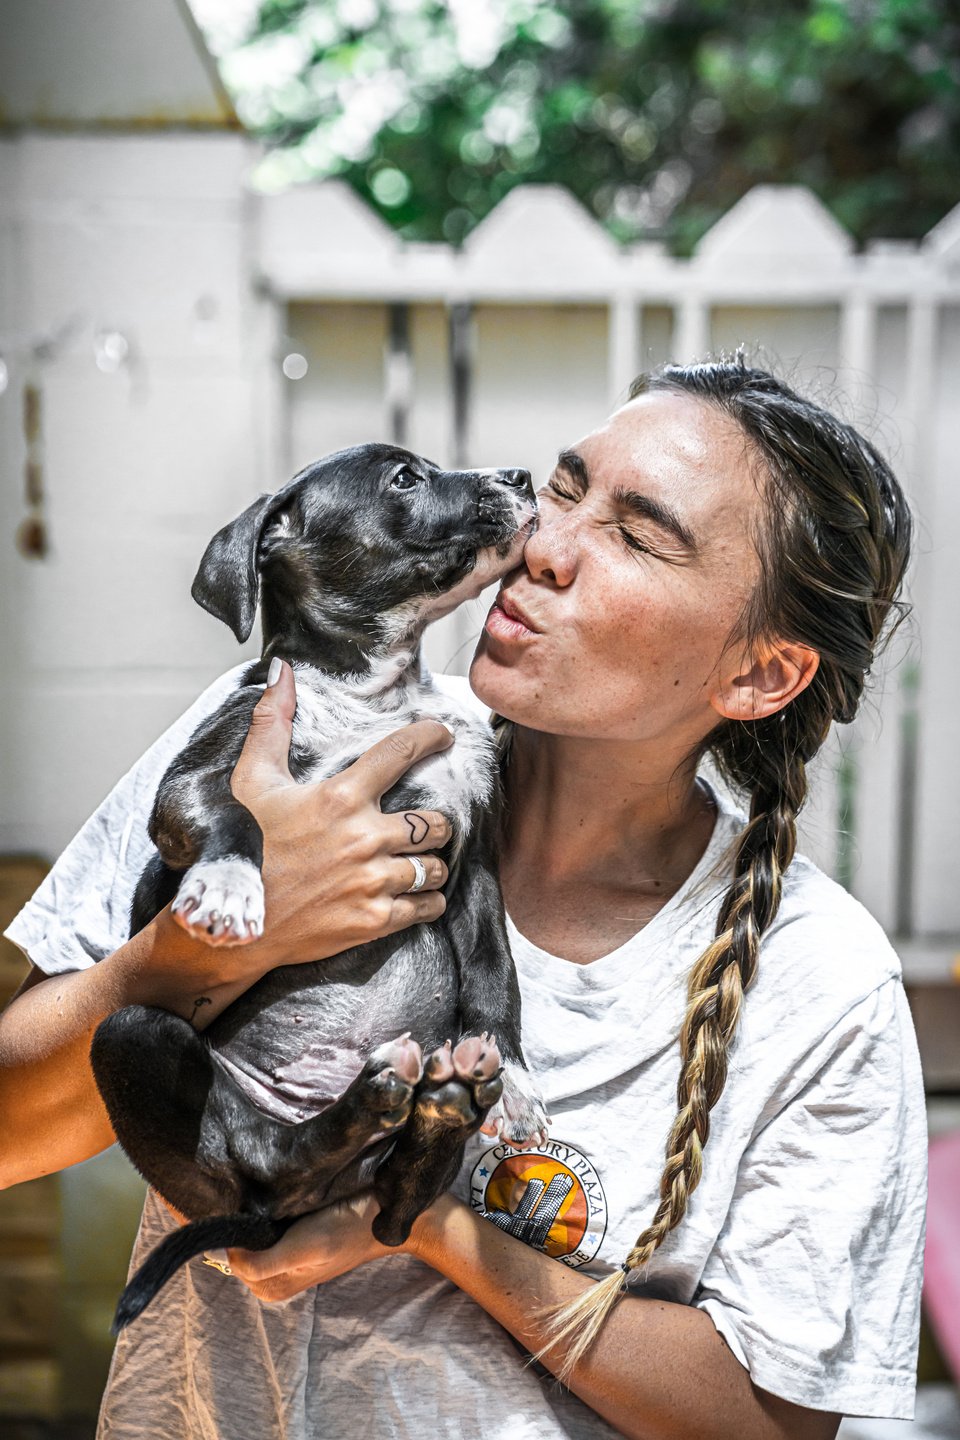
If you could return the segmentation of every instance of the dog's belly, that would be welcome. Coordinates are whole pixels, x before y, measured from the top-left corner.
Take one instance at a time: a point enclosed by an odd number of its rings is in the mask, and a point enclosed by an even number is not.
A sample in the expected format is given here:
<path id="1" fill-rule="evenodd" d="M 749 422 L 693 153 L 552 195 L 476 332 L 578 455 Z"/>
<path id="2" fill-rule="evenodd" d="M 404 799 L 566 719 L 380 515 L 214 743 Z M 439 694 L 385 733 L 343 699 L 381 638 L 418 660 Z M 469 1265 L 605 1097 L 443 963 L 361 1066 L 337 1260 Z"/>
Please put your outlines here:
<path id="1" fill-rule="evenodd" d="M 408 1031 L 427 1050 L 458 1034 L 456 961 L 441 921 L 384 939 L 314 964 L 281 967 L 264 977 L 210 1026 L 206 1034 L 219 1063 L 258 1107 L 276 1118 L 293 1123 L 320 1113 L 344 1093 L 374 1048 Z"/>

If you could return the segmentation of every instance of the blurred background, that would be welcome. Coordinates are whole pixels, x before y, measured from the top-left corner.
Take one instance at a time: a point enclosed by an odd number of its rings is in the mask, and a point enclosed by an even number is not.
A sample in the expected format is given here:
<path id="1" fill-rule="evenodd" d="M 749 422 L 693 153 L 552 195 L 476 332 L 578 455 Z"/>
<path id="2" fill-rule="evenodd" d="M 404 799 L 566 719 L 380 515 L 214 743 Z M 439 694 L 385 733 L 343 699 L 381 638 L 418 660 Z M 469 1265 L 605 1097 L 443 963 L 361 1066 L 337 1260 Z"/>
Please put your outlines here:
<path id="1" fill-rule="evenodd" d="M 951 0 L 381 0 L 0 0 L 0 663 L 5 680 L 0 726 L 0 919 L 10 919 L 81 822 L 140 753 L 216 674 L 243 657 L 230 634 L 191 603 L 190 583 L 206 541 L 230 517 L 320 453 L 370 438 L 394 439 L 443 463 L 522 464 L 544 479 L 556 452 L 598 423 L 640 370 L 669 359 L 686 361 L 742 345 L 860 425 L 894 460 L 919 517 L 911 618 L 889 650 L 862 716 L 824 754 L 803 828 L 804 848 L 876 913 L 898 945 L 920 1039 L 929 1103 L 933 1172 L 917 1436 L 960 1437 L 960 1205 L 960 721 L 957 548 L 960 541 L 960 19 Z M 110 1354 L 109 1321 L 125 1269 L 143 1187 L 113 1151 L 70 1172 L 0 1193 L 0 1433 L 17 1439 L 89 1435 Z M 426 645 L 434 669 L 464 672 L 485 611 L 479 603 L 435 627 Z M 5 998 L 23 978 L 24 957 L 2 941 L 0 987 Z M 907 1425 L 846 1421 L 846 1440 L 906 1435 Z"/>

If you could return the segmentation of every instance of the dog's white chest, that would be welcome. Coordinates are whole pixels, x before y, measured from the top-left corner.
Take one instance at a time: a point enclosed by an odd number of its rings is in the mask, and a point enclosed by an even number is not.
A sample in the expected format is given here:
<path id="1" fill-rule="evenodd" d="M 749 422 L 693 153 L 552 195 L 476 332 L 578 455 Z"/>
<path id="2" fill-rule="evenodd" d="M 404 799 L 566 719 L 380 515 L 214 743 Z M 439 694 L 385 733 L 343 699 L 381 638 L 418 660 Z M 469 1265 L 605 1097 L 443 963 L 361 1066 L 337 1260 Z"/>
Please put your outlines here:
<path id="1" fill-rule="evenodd" d="M 375 689 L 375 681 L 337 680 L 307 665 L 295 665 L 298 703 L 293 729 L 292 751 L 304 780 L 321 780 L 340 772 L 366 750 L 405 725 L 424 718 L 438 718 L 454 731 L 455 743 L 449 749 L 418 762 L 405 775 L 420 791 L 419 806 L 444 812 L 455 826 L 457 849 L 469 832 L 473 807 L 488 805 L 493 798 L 495 767 L 494 741 L 488 726 L 467 707 L 422 681 L 399 682 L 387 688 Z"/>

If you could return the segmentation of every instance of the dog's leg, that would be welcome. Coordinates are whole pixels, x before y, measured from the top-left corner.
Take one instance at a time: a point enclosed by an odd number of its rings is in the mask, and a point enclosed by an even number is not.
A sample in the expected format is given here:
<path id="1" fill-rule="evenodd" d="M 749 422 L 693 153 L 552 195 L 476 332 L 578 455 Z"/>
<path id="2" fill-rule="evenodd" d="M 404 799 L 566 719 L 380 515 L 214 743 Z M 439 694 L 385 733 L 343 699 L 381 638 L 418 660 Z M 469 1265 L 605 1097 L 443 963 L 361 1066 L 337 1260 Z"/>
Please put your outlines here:
<path id="1" fill-rule="evenodd" d="M 367 1144 L 400 1128 L 409 1116 L 422 1067 L 420 1047 L 406 1036 L 378 1047 L 341 1098 L 319 1115 L 298 1125 L 288 1125 L 261 1112 L 215 1061 L 205 1040 L 184 1020 L 163 1010 L 137 1006 L 118 1011 L 97 1027 L 91 1051 L 94 1072 L 118 1139 L 135 1166 L 169 1203 L 191 1219 L 249 1211 L 287 1218 L 320 1206 L 329 1183 Z"/>
<path id="2" fill-rule="evenodd" d="M 261 689 L 246 684 L 197 730 L 186 747 L 171 764 L 161 781 L 148 829 L 163 864 L 146 871 L 135 900 L 133 921 L 142 925 L 150 917 L 149 895 L 160 909 L 170 893 L 170 871 L 184 871 L 173 905 L 173 915 L 185 929 L 213 945 L 236 945 L 252 941 L 262 933 L 264 917 L 262 877 L 263 834 L 252 814 L 233 796 L 230 783 Z"/>
<path id="3" fill-rule="evenodd" d="M 138 1316 L 180 1265 L 205 1248 L 232 1245 L 260 1250 L 276 1242 L 294 1217 L 323 1205 L 327 1189 L 372 1141 L 388 1136 L 408 1119 L 421 1069 L 421 1049 L 406 1036 L 378 1048 L 342 1098 L 321 1115 L 294 1127 L 272 1119 L 257 1109 L 215 1061 L 206 1042 L 181 1018 L 159 1009 L 129 1007 L 105 1019 L 95 1033 L 91 1053 L 94 1071 L 119 1141 L 137 1168 L 168 1202 L 194 1222 L 171 1234 L 150 1256 L 122 1293 L 113 1326 L 117 1332 Z"/>
<path id="4" fill-rule="evenodd" d="M 95 1076 L 119 1142 L 136 1167 L 169 1203 L 192 1219 L 241 1210 L 245 1199 L 243 1181 L 230 1164 L 217 1126 L 216 1088 L 227 1079 L 216 1070 L 207 1045 L 185 1020 L 160 1009 L 132 1005 L 113 1014 L 101 1023 L 93 1038 L 90 1055 Z"/>
<path id="5" fill-rule="evenodd" d="M 493 843 L 494 821 L 489 813 L 477 821 L 460 866 L 449 915 L 449 931 L 459 968 L 460 998 L 459 1002 L 462 1033 L 469 1035 L 487 1030 L 494 1036 L 503 1059 L 503 1094 L 488 1118 L 502 1139 L 519 1148 L 546 1142 L 548 1119 L 540 1090 L 526 1067 L 521 1046 L 521 1001 L 516 972 L 509 947 L 501 893 L 496 871 Z"/>
<path id="6" fill-rule="evenodd" d="M 501 1094 L 501 1058 L 495 1042 L 487 1035 L 464 1038 L 454 1048 L 449 1042 L 426 1058 L 423 1075 L 409 1121 L 375 1174 L 373 1189 L 381 1208 L 372 1225 L 374 1235 L 382 1244 L 394 1246 L 404 1243 L 417 1216 L 452 1183 L 458 1171 L 467 1138 L 479 1128 L 490 1106 L 496 1103 Z"/>
<path id="7" fill-rule="evenodd" d="M 381 1045 L 368 1059 L 359 1075 L 336 1102 L 316 1117 L 296 1125 L 283 1127 L 272 1163 L 272 1181 L 277 1197 L 277 1214 L 300 1215 L 319 1208 L 344 1194 L 364 1188 L 361 1182 L 344 1191 L 341 1181 L 347 1171 L 372 1145 L 403 1129 L 413 1110 L 416 1087 L 424 1070 L 420 1047 L 407 1035 Z"/>

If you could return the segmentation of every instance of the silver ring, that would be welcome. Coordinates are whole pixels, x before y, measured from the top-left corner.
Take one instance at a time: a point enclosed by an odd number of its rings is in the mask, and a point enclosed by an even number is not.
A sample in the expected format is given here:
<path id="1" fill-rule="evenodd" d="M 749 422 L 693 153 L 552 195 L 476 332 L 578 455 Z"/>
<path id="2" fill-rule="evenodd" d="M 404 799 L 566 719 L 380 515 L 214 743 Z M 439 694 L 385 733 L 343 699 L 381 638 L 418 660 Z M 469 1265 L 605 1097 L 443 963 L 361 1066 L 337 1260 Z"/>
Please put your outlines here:
<path id="1" fill-rule="evenodd" d="M 412 863 L 415 873 L 415 877 L 413 883 L 402 893 L 411 894 L 420 891 L 426 883 L 427 877 L 426 869 L 422 861 L 417 856 L 409 855 L 406 858 Z"/>

